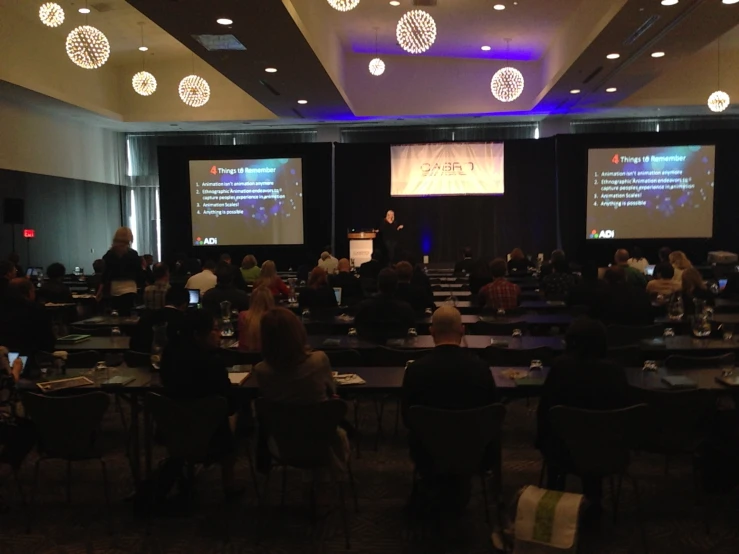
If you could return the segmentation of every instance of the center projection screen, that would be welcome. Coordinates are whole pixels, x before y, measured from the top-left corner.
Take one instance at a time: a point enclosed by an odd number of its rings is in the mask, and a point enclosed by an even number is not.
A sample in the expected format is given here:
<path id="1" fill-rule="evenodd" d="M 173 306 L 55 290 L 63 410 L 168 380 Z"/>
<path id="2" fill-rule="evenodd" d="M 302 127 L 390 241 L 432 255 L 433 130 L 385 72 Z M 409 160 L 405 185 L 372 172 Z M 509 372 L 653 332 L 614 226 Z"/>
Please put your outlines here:
<path id="1" fill-rule="evenodd" d="M 708 238 L 713 236 L 715 145 L 689 145 L 681 146 L 592 149 L 588 152 L 587 221 L 585 232 L 587 239 L 643 239 Z"/>
<path id="2" fill-rule="evenodd" d="M 504 143 L 433 143 L 429 144 L 396 145 L 391 147 L 391 196 L 398 197 L 431 196 L 491 195 L 502 195 L 504 191 Z"/>

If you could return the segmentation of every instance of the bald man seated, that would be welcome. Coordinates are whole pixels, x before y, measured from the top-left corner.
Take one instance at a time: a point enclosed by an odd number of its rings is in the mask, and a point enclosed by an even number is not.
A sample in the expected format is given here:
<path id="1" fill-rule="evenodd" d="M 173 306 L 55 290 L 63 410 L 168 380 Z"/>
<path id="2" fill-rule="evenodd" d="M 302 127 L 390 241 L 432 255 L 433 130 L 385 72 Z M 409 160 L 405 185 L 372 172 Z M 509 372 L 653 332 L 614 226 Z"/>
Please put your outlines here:
<path id="1" fill-rule="evenodd" d="M 643 272 L 629 265 L 630 253 L 625 249 L 620 249 L 616 251 L 614 258 L 615 265 L 623 269 L 625 273 L 627 284 L 639 287 L 643 289 L 647 286 L 647 278 Z"/>

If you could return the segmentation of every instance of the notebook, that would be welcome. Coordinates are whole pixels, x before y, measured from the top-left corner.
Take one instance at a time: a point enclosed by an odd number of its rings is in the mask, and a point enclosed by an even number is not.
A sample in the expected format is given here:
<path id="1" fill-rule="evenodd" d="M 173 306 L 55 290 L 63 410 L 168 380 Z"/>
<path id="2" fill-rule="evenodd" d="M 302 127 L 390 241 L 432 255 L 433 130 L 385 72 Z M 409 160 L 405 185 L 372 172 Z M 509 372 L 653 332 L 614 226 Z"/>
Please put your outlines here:
<path id="1" fill-rule="evenodd" d="M 662 378 L 662 382 L 666 384 L 672 388 L 697 388 L 697 383 L 691 379 L 687 377 L 683 376 L 667 376 Z"/>
<path id="2" fill-rule="evenodd" d="M 67 335 L 56 340 L 59 343 L 74 344 L 90 339 L 92 335 L 78 334 L 70 334 L 72 335 Z"/>
<path id="3" fill-rule="evenodd" d="M 228 374 L 232 385 L 239 386 L 243 385 L 244 382 L 250 377 L 251 373 L 249 372 L 234 372 Z"/>
<path id="4" fill-rule="evenodd" d="M 333 377 L 339 386 L 356 385 L 361 385 L 366 384 L 366 381 L 356 374 L 338 374 Z"/>

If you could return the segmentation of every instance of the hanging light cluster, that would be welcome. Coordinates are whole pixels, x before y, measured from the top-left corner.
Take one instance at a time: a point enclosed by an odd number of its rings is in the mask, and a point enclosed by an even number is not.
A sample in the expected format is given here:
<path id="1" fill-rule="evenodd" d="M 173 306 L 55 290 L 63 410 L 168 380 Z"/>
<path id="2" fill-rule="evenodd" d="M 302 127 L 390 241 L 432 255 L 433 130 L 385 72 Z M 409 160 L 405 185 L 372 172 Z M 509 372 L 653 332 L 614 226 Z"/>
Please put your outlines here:
<path id="1" fill-rule="evenodd" d="M 187 105 L 193 107 L 200 107 L 206 104 L 210 98 L 210 88 L 206 80 L 199 76 L 193 74 L 182 79 L 179 85 L 179 95 L 182 101 Z"/>
<path id="2" fill-rule="evenodd" d="M 51 2 L 47 2 L 42 4 L 39 10 L 39 18 L 43 24 L 53 28 L 57 27 L 63 24 L 65 17 L 64 9 L 58 4 Z"/>
<path id="3" fill-rule="evenodd" d="M 361 0 L 327 0 L 330 6 L 338 11 L 345 12 L 349 11 L 357 7 L 360 1 Z"/>
<path id="4" fill-rule="evenodd" d="M 140 71 L 133 76 L 132 81 L 133 90 L 142 96 L 150 96 L 156 91 L 157 85 L 156 77 L 147 71 Z"/>
<path id="5" fill-rule="evenodd" d="M 88 25 L 83 25 L 72 30 L 69 34 L 66 40 L 66 50 L 69 57 L 76 65 L 86 69 L 96 69 L 105 64 L 109 57 L 110 53 L 110 45 L 106 36 L 96 28 Z"/>
<path id="6" fill-rule="evenodd" d="M 419 54 L 425 52 L 434 44 L 436 37 L 436 24 L 432 16 L 423 10 L 411 10 L 402 16 L 397 25 L 396 30 L 396 37 L 399 45 L 406 51 L 412 54 Z"/>
<path id="7" fill-rule="evenodd" d="M 515 68 L 511 67 L 504 67 L 495 73 L 491 81 L 491 91 L 494 97 L 501 102 L 507 103 L 516 100 L 522 94 L 524 87 L 524 78 L 521 72 Z"/>
<path id="8" fill-rule="evenodd" d="M 715 113 L 720 113 L 727 109 L 730 103 L 730 96 L 720 88 L 720 72 L 721 68 L 720 49 L 720 38 L 717 41 L 717 90 L 710 95 L 708 99 L 707 104 L 710 110 Z"/>
<path id="9" fill-rule="evenodd" d="M 385 64 L 383 60 L 379 57 L 378 50 L 378 28 L 375 28 L 376 39 L 375 58 L 372 59 L 369 64 L 369 70 L 370 74 L 375 76 L 379 76 L 383 74 L 385 70 Z"/>

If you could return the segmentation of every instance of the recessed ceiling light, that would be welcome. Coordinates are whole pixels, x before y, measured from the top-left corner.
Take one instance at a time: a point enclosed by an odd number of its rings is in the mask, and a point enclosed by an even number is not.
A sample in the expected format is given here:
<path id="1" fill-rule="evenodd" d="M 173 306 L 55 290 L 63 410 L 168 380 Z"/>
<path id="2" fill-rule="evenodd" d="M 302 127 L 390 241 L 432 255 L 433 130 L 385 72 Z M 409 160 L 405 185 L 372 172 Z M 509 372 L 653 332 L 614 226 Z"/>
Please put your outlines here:
<path id="1" fill-rule="evenodd" d="M 396 6 L 396 7 L 400 5 L 400 2 L 397 0 L 392 0 L 388 3 L 392 6 Z"/>
<path id="2" fill-rule="evenodd" d="M 505 5 L 501 4 L 497 4 L 493 6 L 494 9 L 499 11 L 504 10 L 506 9 Z"/>
<path id="3" fill-rule="evenodd" d="M 572 94 L 578 94 L 582 91 L 579 89 L 573 89 L 569 92 Z"/>
<path id="4" fill-rule="evenodd" d="M 83 7 L 78 9 L 78 12 L 82 14 L 88 14 L 92 11 L 87 7 Z"/>
<path id="5" fill-rule="evenodd" d="M 487 45 L 483 45 L 485 46 L 481 46 L 481 50 L 484 51 L 490 51 L 491 49 L 491 47 Z"/>
<path id="6" fill-rule="evenodd" d="M 138 50 L 144 52 L 148 51 L 148 47 L 142 45 L 142 46 L 139 47 Z"/>
<path id="7" fill-rule="evenodd" d="M 606 89 L 606 92 L 611 93 L 613 93 L 617 91 L 617 88 L 615 87 L 611 87 Z"/>
<path id="8" fill-rule="evenodd" d="M 650 55 L 654 58 L 660 58 L 665 56 L 665 52 L 659 51 L 658 52 L 654 52 Z"/>
<path id="9" fill-rule="evenodd" d="M 729 5 L 736 4 L 739 0 L 722 0 L 722 3 L 725 4 Z"/>
<path id="10" fill-rule="evenodd" d="M 220 18 L 215 21 L 218 23 L 218 24 L 226 26 L 231 25 L 233 24 L 233 20 L 226 18 Z"/>
<path id="11" fill-rule="evenodd" d="M 662 0 L 661 3 L 661 4 L 665 6 L 669 6 L 676 5 L 677 4 L 679 0 Z"/>
<path id="12" fill-rule="evenodd" d="M 269 68 L 265 68 L 265 72 L 270 73 L 276 73 L 277 71 L 277 69 L 276 68 L 268 67 Z"/>
<path id="13" fill-rule="evenodd" d="M 308 101 L 306 100 L 301 100 L 303 99 L 299 100 L 298 99 L 297 103 L 303 105 L 308 103 Z"/>
<path id="14" fill-rule="evenodd" d="M 616 53 L 611 53 L 606 56 L 607 58 L 612 60 L 620 58 L 620 54 Z"/>

